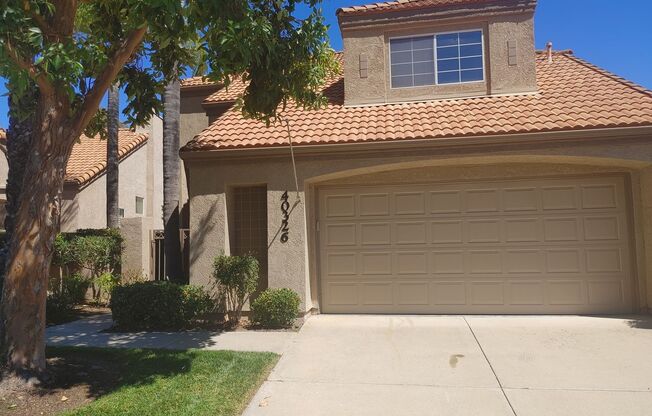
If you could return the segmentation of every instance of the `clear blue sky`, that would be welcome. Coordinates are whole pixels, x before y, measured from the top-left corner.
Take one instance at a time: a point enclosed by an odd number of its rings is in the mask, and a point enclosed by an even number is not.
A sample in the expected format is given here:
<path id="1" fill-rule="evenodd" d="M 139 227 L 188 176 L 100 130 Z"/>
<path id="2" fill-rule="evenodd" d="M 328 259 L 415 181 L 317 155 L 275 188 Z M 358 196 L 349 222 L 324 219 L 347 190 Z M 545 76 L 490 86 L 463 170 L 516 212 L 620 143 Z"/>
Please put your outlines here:
<path id="1" fill-rule="evenodd" d="M 652 18 L 652 0 L 624 0 L 619 2 L 611 0 L 539 0 L 535 21 L 535 35 L 537 49 L 543 49 L 547 41 L 552 41 L 555 49 L 571 49 L 579 56 L 597 65 L 646 87 L 652 89 L 652 28 L 649 23 Z M 335 14 L 336 8 L 371 3 L 376 0 L 324 0 L 323 7 L 324 14 L 330 27 L 329 36 L 334 49 L 341 50 L 342 44 Z M 6 96 L 0 98 L 0 127 L 7 127 L 7 107 Z M 5 94 L 4 81 L 0 87 L 0 94 Z"/>

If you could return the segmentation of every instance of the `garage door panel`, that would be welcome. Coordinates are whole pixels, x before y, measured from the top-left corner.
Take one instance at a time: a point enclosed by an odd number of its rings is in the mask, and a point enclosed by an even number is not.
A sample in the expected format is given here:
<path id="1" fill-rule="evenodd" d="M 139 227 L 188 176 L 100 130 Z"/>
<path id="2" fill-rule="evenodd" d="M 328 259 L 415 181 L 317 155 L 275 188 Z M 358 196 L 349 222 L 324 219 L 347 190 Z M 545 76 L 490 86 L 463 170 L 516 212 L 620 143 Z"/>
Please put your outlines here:
<path id="1" fill-rule="evenodd" d="M 529 306 L 536 305 L 541 306 L 545 304 L 545 285 L 543 281 L 511 281 L 508 285 L 508 297 L 510 305 L 523 306 Z"/>
<path id="2" fill-rule="evenodd" d="M 390 212 L 390 197 L 388 193 L 376 193 L 372 194 L 363 194 L 359 195 L 360 216 L 387 216 Z"/>
<path id="3" fill-rule="evenodd" d="M 622 177 L 490 181 L 479 183 L 459 183 L 320 189 L 319 204 L 322 307 L 323 312 L 402 313 L 610 313 L 631 311 L 631 282 L 628 213 Z"/>

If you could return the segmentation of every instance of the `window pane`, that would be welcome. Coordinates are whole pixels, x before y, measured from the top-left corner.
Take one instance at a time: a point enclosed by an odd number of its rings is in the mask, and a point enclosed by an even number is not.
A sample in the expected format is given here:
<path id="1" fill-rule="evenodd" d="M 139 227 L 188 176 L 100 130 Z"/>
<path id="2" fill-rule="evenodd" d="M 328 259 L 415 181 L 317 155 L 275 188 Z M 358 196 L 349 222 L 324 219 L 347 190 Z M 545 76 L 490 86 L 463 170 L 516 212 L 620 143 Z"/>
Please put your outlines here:
<path id="1" fill-rule="evenodd" d="M 444 71 L 459 70 L 459 60 L 457 59 L 448 59 L 446 60 L 439 60 L 437 61 L 437 65 L 438 71 Z"/>
<path id="2" fill-rule="evenodd" d="M 479 70 L 465 70 L 461 71 L 461 78 L 462 82 L 481 81 L 483 80 L 483 72 L 480 68 Z"/>
<path id="3" fill-rule="evenodd" d="M 135 199 L 135 212 L 138 214 L 143 214 L 144 210 L 144 198 L 136 196 Z"/>
<path id="4" fill-rule="evenodd" d="M 473 58 L 462 58 L 460 61 L 460 65 L 461 69 L 481 69 L 482 67 L 482 58 L 480 57 L 475 57 Z"/>
<path id="5" fill-rule="evenodd" d="M 459 34 L 460 44 L 480 43 L 482 42 L 481 35 L 481 31 L 475 31 L 471 32 L 463 32 Z"/>
<path id="6" fill-rule="evenodd" d="M 393 76 L 392 79 L 392 87 L 394 88 L 409 87 L 413 86 L 413 80 L 411 75 L 407 76 Z"/>
<path id="7" fill-rule="evenodd" d="M 437 47 L 456 45 L 458 44 L 458 34 L 456 33 L 452 33 L 454 34 L 449 34 L 437 35 Z"/>
<path id="8" fill-rule="evenodd" d="M 434 62 L 423 62 L 419 63 L 415 63 L 413 67 L 414 74 L 434 74 Z"/>
<path id="9" fill-rule="evenodd" d="M 435 83 L 435 77 L 434 73 L 430 73 L 432 74 L 427 74 L 415 75 L 414 78 L 414 85 L 417 86 L 434 85 Z"/>
<path id="10" fill-rule="evenodd" d="M 448 72 L 438 73 L 438 80 L 440 84 L 459 83 L 460 81 L 460 75 L 459 71 L 455 71 L 453 72 Z"/>
<path id="11" fill-rule="evenodd" d="M 413 50 L 420 49 L 433 49 L 434 45 L 433 44 L 433 40 L 431 36 L 427 36 L 425 37 L 413 38 L 412 41 L 412 48 Z"/>
<path id="12" fill-rule="evenodd" d="M 402 52 L 392 52 L 391 56 L 391 60 L 392 64 L 407 63 L 411 63 L 412 61 L 412 52 L 410 51 L 406 51 Z"/>
<path id="13" fill-rule="evenodd" d="M 437 49 L 437 58 L 440 59 L 450 58 L 454 58 L 458 57 L 458 48 L 459 47 L 455 46 L 454 47 L 450 47 L 440 48 Z"/>
<path id="14" fill-rule="evenodd" d="M 411 50 L 412 46 L 412 42 L 411 38 L 403 38 L 401 39 L 391 39 L 390 42 L 391 50 L 392 52 L 403 51 L 407 51 Z"/>
<path id="15" fill-rule="evenodd" d="M 435 70 L 434 57 L 434 41 L 432 36 L 421 36 L 413 38 L 394 39 L 390 40 L 391 56 L 390 54 L 392 76 L 391 83 L 393 88 L 410 87 L 415 85 L 414 75 L 426 75 L 419 78 L 419 85 L 434 84 L 434 74 Z"/>
<path id="16" fill-rule="evenodd" d="M 434 61 L 434 56 L 433 49 L 428 49 L 430 50 L 418 50 L 413 52 L 413 61 L 415 62 L 430 61 Z M 395 62 L 393 57 L 392 56 L 392 60 L 393 64 Z"/>
<path id="17" fill-rule="evenodd" d="M 454 34 L 437 35 L 437 61 L 438 83 L 445 84 L 479 81 L 483 80 L 483 64 L 482 31 L 473 31 L 471 32 L 462 32 Z"/>
<path id="18" fill-rule="evenodd" d="M 413 64 L 410 63 L 406 64 L 392 65 L 391 69 L 392 73 L 393 76 L 410 75 L 413 73 L 412 70 L 412 65 Z"/>
<path id="19" fill-rule="evenodd" d="M 463 56 L 477 56 L 482 55 L 482 46 L 480 45 L 468 45 L 466 46 L 461 46 L 460 49 L 460 55 Z"/>

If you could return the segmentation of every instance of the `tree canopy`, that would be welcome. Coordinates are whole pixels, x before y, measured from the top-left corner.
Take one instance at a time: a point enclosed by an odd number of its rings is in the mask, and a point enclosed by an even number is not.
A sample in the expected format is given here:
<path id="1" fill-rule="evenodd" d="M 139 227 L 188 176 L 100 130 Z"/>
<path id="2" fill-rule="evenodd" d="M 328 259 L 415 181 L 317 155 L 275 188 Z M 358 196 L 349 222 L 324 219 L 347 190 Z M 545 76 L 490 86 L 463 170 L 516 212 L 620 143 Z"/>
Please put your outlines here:
<path id="1" fill-rule="evenodd" d="M 95 111 L 107 88 L 114 81 L 118 81 L 126 93 L 128 102 L 123 113 L 131 124 L 144 125 L 154 112 L 162 112 L 161 95 L 168 81 L 185 73 L 204 75 L 210 80 L 228 85 L 233 76 L 242 76 L 250 84 L 242 98 L 241 107 L 246 115 L 268 120 L 276 116 L 277 109 L 291 99 L 300 105 L 315 106 L 323 103 L 318 87 L 326 76 L 335 70 L 335 61 L 326 40 L 326 29 L 316 0 L 189 0 L 73 0 L 67 1 L 45 0 L 0 0 L 0 76 L 7 77 L 10 95 L 21 95 L 33 80 L 42 94 L 56 93 L 66 99 L 70 113 L 82 115 L 77 123 L 90 134 L 98 132 L 105 123 L 103 117 L 93 119 Z M 295 17 L 297 3 L 306 3 L 313 11 L 302 20 Z M 122 56 L 134 48 L 133 56 Z"/>

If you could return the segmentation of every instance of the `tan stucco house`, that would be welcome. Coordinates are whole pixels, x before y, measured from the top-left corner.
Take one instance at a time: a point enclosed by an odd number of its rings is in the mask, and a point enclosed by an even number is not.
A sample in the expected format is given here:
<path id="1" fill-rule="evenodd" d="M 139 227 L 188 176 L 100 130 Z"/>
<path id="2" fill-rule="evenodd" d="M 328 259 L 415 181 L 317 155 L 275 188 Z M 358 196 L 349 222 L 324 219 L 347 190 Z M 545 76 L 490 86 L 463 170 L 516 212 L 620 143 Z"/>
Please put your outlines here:
<path id="1" fill-rule="evenodd" d="M 159 117 L 154 117 L 148 126 L 136 130 L 120 129 L 118 142 L 119 152 L 119 200 L 121 220 L 121 231 L 125 240 L 125 249 L 123 257 L 123 271 L 131 273 L 139 273 L 149 277 L 151 266 L 151 231 L 162 229 L 162 123 Z M 79 229 L 101 229 L 107 226 L 106 209 L 106 156 L 107 142 L 98 136 L 91 138 L 83 135 L 73 148 L 66 170 L 61 206 L 60 231 L 65 232 L 73 232 Z M 0 147 L 3 151 L 0 160 L 0 197 L 4 214 L 5 190 L 8 169 L 6 157 L 6 134 L 3 129 L 0 133 Z"/>
<path id="2" fill-rule="evenodd" d="M 580 314 L 646 312 L 652 309 L 652 92 L 588 63 L 568 51 L 535 51 L 533 29 L 536 0 L 403 0 L 337 10 L 343 39 L 342 74 L 323 85 L 330 105 L 317 111 L 290 107 L 282 115 L 291 128 L 298 186 L 295 182 L 286 124 L 269 125 L 245 118 L 232 105 L 244 86 L 235 82 L 229 89 L 194 78 L 184 81 L 182 125 L 190 227 L 190 283 L 208 283 L 214 255 L 255 252 L 263 266 L 263 284 L 270 287 L 290 287 L 301 295 L 303 312 L 346 313 L 407 313 Z"/>

